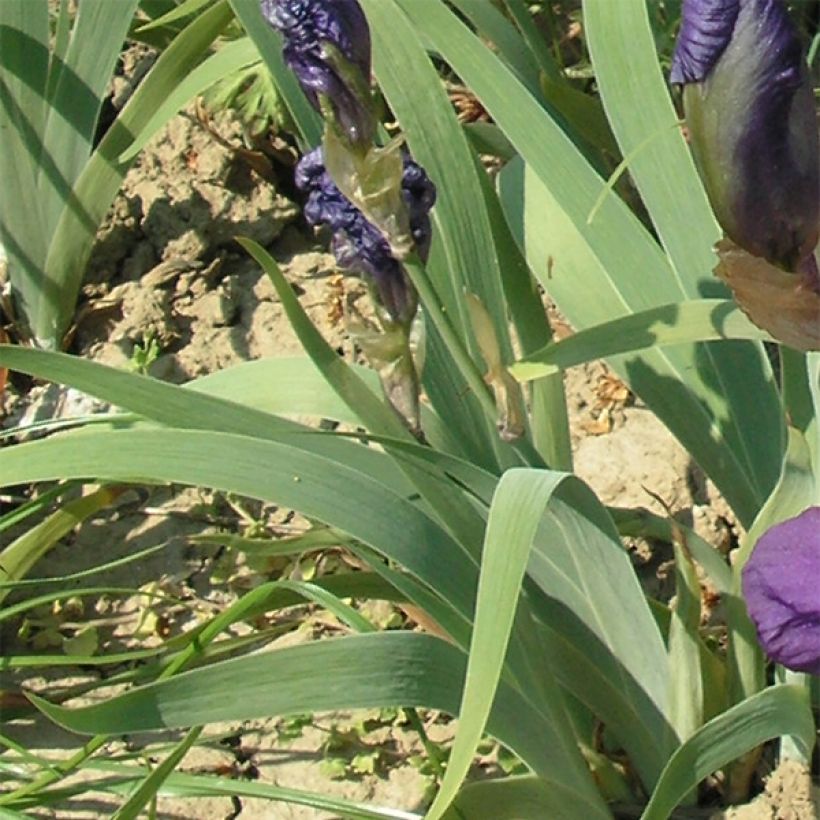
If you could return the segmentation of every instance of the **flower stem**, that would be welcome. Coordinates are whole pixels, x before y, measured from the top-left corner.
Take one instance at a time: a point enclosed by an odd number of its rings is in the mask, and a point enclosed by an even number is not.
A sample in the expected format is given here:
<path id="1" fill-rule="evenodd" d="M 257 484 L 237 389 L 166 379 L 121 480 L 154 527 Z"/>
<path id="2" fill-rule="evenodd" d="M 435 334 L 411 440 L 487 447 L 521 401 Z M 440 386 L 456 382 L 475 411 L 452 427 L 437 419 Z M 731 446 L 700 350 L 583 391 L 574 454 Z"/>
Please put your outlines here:
<path id="1" fill-rule="evenodd" d="M 469 388 L 477 398 L 488 417 L 493 420 L 497 420 L 498 412 L 495 400 L 489 387 L 482 376 L 475 362 L 467 350 L 462 339 L 455 330 L 427 274 L 424 266 L 415 252 L 402 260 L 402 264 L 418 294 L 433 325 L 439 333 L 449 350 Z M 546 466 L 542 458 L 528 438 L 524 436 L 511 444 L 527 464 L 540 467 Z"/>
<path id="2" fill-rule="evenodd" d="M 414 253 L 401 261 L 417 292 L 431 321 L 447 346 L 468 386 L 489 416 L 494 417 L 496 413 L 495 402 L 474 361 L 453 326 L 431 283 L 424 267 L 417 255 Z"/>

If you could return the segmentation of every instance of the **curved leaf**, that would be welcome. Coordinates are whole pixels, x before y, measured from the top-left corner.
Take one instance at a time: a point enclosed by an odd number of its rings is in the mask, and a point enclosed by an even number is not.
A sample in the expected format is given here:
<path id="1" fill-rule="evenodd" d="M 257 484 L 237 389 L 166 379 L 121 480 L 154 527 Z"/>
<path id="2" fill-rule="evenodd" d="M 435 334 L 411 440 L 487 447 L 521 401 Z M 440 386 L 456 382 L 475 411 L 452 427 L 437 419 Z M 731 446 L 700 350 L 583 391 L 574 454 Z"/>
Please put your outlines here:
<path id="1" fill-rule="evenodd" d="M 815 729 L 808 696 L 803 687 L 781 685 L 769 688 L 731 708 L 702 727 L 674 753 L 667 764 L 642 816 L 642 820 L 666 820 L 675 807 L 703 778 L 764 742 L 782 735 L 793 735 L 796 742 L 800 743 L 804 754 L 809 755 L 815 743 Z"/>
<path id="2" fill-rule="evenodd" d="M 458 613 L 465 622 L 473 610 L 478 571 L 474 557 L 456 542 L 433 518 L 372 475 L 345 463 L 283 443 L 212 431 L 164 430 L 89 431 L 66 434 L 0 450 L 0 483 L 19 483 L 76 477 L 138 482 L 141 478 L 209 487 L 276 503 L 339 528 L 403 565 L 436 591 L 451 610 Z"/>
<path id="3" fill-rule="evenodd" d="M 490 509 L 477 596 L 475 619 L 458 728 L 444 780 L 428 815 L 429 820 L 438 820 L 452 801 L 467 774 L 488 718 L 507 652 L 529 555 L 543 514 L 556 488 L 567 476 L 561 473 L 521 469 L 506 471 L 497 486 Z M 608 813 L 588 774 L 588 770 L 580 754 L 566 716 L 563 698 L 548 670 L 538 669 L 540 678 L 535 685 L 538 700 L 551 716 L 551 722 L 556 728 L 563 766 L 559 779 L 586 794 L 588 816 L 608 817 Z M 525 651 L 523 642 L 510 646 L 512 653 Z M 518 630 L 527 630 L 529 625 L 520 620 Z"/>
<path id="4" fill-rule="evenodd" d="M 735 339 L 771 340 L 769 334 L 753 325 L 733 300 L 717 299 L 701 299 L 673 303 L 626 315 L 601 324 L 585 328 L 563 340 L 553 343 L 517 362 L 510 369 L 513 375 L 522 381 L 550 376 L 558 369 L 566 368 L 597 359 L 659 347 L 686 343 Z"/>
<path id="5" fill-rule="evenodd" d="M 574 477 L 562 483 L 549 501 L 536 537 L 527 573 L 540 593 L 528 596 L 543 632 L 544 650 L 561 685 L 589 707 L 615 733 L 647 788 L 652 788 L 666 759 L 678 743 L 666 716 L 668 707 L 669 669 L 666 648 L 626 551 L 609 516 L 590 488 Z"/>
<path id="6" fill-rule="evenodd" d="M 412 706 L 440 709 L 452 714 L 457 710 L 466 667 L 465 653 L 445 641 L 420 633 L 387 632 L 330 639 L 224 661 L 134 689 L 95 705 L 75 709 L 58 706 L 32 695 L 31 699 L 44 714 L 65 728 L 83 734 L 117 734 L 178 728 L 218 721 L 234 721 L 301 712 L 396 706 Z M 539 770 L 546 785 L 556 784 L 556 798 L 577 807 L 580 816 L 598 817 L 600 811 L 573 784 L 561 780 L 564 765 L 561 755 L 551 744 L 557 738 L 515 689 L 502 682 L 488 724 L 488 731 Z"/>

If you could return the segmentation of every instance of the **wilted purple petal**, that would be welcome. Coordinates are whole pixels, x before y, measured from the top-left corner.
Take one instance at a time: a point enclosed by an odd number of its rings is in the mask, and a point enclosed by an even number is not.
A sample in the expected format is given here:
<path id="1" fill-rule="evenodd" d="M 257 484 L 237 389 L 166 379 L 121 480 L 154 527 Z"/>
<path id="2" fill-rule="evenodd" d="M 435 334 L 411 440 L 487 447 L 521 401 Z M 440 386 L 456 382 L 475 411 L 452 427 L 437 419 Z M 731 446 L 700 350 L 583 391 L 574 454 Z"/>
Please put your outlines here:
<path id="1" fill-rule="evenodd" d="M 790 669 L 820 675 L 820 507 L 811 507 L 796 517 L 770 528 L 758 541 L 742 572 L 742 587 L 750 617 L 755 624 L 761 645 L 770 658 Z"/>
<path id="2" fill-rule="evenodd" d="M 352 142 L 362 144 L 372 141 L 375 127 L 366 90 L 369 86 L 371 69 L 371 42 L 368 24 L 358 0 L 259 0 L 263 16 L 284 38 L 283 56 L 287 65 L 294 73 L 313 106 L 320 111 L 319 95 L 326 97 L 330 102 L 338 122 L 344 132 Z M 328 54 L 327 46 L 334 48 L 347 63 L 345 71 Z"/>
<path id="3" fill-rule="evenodd" d="M 304 212 L 306 220 L 313 225 L 328 225 L 333 234 L 332 249 L 340 267 L 363 274 L 375 283 L 382 303 L 394 321 L 405 322 L 412 318 L 417 306 L 417 297 L 402 266 L 392 255 L 389 244 L 383 235 L 341 192 L 324 167 L 321 148 L 317 148 L 305 155 L 297 166 L 295 178 L 297 187 L 309 193 Z M 402 194 L 408 210 L 411 229 L 419 256 L 425 261 L 429 249 L 431 234 L 429 211 L 435 201 L 435 188 L 422 168 L 405 154 L 402 184 Z"/>
<path id="4" fill-rule="evenodd" d="M 672 81 L 686 83 L 684 101 L 693 152 L 717 218 L 729 237 L 747 251 L 794 272 L 817 245 L 820 213 L 820 164 L 813 92 L 799 37 L 782 0 L 685 0 L 682 26 L 673 62 Z"/>

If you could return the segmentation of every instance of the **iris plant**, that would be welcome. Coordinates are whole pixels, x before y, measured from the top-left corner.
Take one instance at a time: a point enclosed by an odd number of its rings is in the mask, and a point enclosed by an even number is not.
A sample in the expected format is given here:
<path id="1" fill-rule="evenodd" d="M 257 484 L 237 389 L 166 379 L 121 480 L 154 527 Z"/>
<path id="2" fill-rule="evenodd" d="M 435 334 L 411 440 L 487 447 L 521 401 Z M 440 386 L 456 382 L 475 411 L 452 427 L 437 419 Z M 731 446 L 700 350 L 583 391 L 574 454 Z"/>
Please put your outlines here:
<path id="1" fill-rule="evenodd" d="M 693 153 L 717 217 L 729 238 L 741 248 L 787 271 L 803 273 L 805 280 L 819 289 L 813 251 L 818 241 L 820 166 L 813 91 L 800 39 L 782 0 L 684 0 L 682 24 L 672 64 L 671 80 L 684 86 L 683 99 Z"/>
<path id="2" fill-rule="evenodd" d="M 382 377 L 384 387 L 393 404 L 415 429 L 418 424 L 418 379 L 410 351 L 410 329 L 419 301 L 402 263 L 412 257 L 426 261 L 430 240 L 429 211 L 435 200 L 435 189 L 422 168 L 410 159 L 399 138 L 383 148 L 374 144 L 377 128 L 370 87 L 371 43 L 368 25 L 358 0 L 261 0 L 262 15 L 283 36 L 283 56 L 312 104 L 326 120 L 322 146 L 304 156 L 297 169 L 297 186 L 309 194 L 304 213 L 309 224 L 329 226 L 332 232 L 332 248 L 340 267 L 363 274 L 374 287 L 376 305 L 383 332 L 378 338 L 369 332 L 359 332 L 358 341 Z"/>
<path id="3" fill-rule="evenodd" d="M 261 9 L 266 19 L 283 36 L 285 61 L 293 71 L 308 98 L 324 118 L 324 164 L 339 189 L 384 234 L 394 257 L 403 258 L 413 253 L 414 245 L 402 194 L 403 162 L 400 140 L 383 147 L 373 145 L 377 123 L 374 113 L 370 88 L 371 42 L 367 21 L 357 0 L 261 0 Z"/>
<path id="4" fill-rule="evenodd" d="M 743 569 L 743 590 L 750 616 L 755 624 L 761 644 L 769 657 L 790 669 L 820 675 L 820 507 L 815 506 L 790 519 L 771 528 L 759 539 L 751 556 Z"/>

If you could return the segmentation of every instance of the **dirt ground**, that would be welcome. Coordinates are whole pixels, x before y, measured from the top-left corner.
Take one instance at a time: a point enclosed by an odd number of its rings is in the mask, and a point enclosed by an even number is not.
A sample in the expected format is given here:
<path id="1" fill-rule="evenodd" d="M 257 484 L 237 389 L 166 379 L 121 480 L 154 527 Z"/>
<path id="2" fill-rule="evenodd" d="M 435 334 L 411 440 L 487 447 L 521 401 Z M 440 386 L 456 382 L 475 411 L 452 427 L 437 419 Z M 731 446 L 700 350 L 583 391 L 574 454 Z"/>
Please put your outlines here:
<path id="1" fill-rule="evenodd" d="M 235 235 L 249 236 L 270 249 L 282 266 L 308 313 L 343 356 L 356 357 L 338 310 L 342 301 L 361 299 L 365 290 L 356 278 L 338 275 L 332 260 L 301 220 L 299 207 L 284 193 L 288 184 L 261 180 L 189 112 L 178 117 L 144 153 L 131 172 L 101 232 L 85 290 L 72 347 L 98 361 L 121 367 L 144 366 L 151 375 L 178 383 L 253 358 L 301 354 L 269 281 L 233 241 Z M 210 728 L 212 743 L 189 754 L 180 769 L 191 772 L 230 772 L 262 782 L 335 794 L 346 798 L 395 808 L 418 809 L 423 805 L 430 780 L 415 758 L 419 751 L 415 735 L 393 718 L 371 714 L 371 729 L 356 728 L 361 716 L 329 715 L 300 726 L 279 719 Z M 162 544 L 162 548 L 126 570 L 133 586 L 159 580 L 163 589 L 194 597 L 204 608 L 224 606 L 259 570 L 189 543 L 189 537 L 227 520 L 241 530 L 257 521 L 279 532 L 298 531 L 302 522 L 287 511 L 242 503 L 203 491 L 177 488 L 127 493 L 113 510 L 90 521 L 51 553 L 32 575 L 56 575 L 94 565 L 102 547 L 108 560 Z M 716 546 L 724 548 L 737 537 L 736 526 L 723 502 L 662 425 L 599 362 L 569 371 L 567 378 L 576 469 L 606 503 L 664 511 L 660 499 Z M 157 816 L 164 818 L 278 818 L 290 820 L 331 817 L 308 808 L 250 798 L 185 800 L 162 797 Z M 739 820 L 815 817 L 807 774 L 790 764 L 775 772 L 755 804 L 724 815 Z M 96 406 L 71 392 L 37 384 L 13 408 L 6 425 L 62 414 L 84 414 Z M 113 625 L 106 647 L 128 644 L 140 628 L 146 641 L 145 603 L 137 596 L 124 602 L 105 602 L 95 615 L 108 617 Z M 78 741 L 39 721 L 11 726 L 6 730 L 34 748 L 58 755 Z M 105 795 L 94 794 L 53 811 L 54 818 L 106 817 L 115 805 Z M 635 554 L 644 574 L 664 585 L 671 555 L 637 544 Z M 211 124 L 227 143 L 241 143 L 238 124 L 221 114 Z M 436 715 L 428 715 L 432 738 L 445 741 L 452 735 L 452 724 Z M 344 762 L 363 752 L 372 756 L 375 772 L 357 772 Z M 334 625 L 307 616 L 299 634 L 303 638 Z M 482 768 L 488 774 L 498 770 L 497 754 L 491 750 Z M 331 749 L 339 736 L 350 739 L 350 748 L 337 756 Z M 171 612 L 172 628 L 184 628 L 184 614 Z M 304 575 L 316 568 L 296 565 L 284 569 Z M 385 620 L 395 615 L 389 608 L 374 615 Z M 46 686 L 46 680 L 32 680 L 34 688 Z"/>

